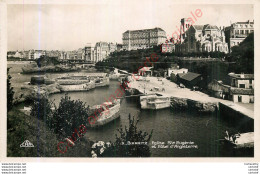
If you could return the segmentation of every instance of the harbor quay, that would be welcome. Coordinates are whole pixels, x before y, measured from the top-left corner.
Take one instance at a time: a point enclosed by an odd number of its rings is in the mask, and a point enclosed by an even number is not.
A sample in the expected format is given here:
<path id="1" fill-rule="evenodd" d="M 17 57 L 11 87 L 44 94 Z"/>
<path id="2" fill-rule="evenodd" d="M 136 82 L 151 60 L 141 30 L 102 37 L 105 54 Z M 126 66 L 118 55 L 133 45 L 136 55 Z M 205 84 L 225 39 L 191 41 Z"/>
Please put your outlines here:
<path id="1" fill-rule="evenodd" d="M 179 99 L 183 99 L 190 100 L 204 104 L 211 103 L 216 104 L 217 108 L 218 107 L 220 102 L 223 106 L 224 105 L 232 110 L 234 110 L 249 118 L 254 119 L 254 112 L 252 108 L 248 108 L 243 106 L 243 105 L 236 103 L 232 101 L 211 97 L 208 95 L 202 92 L 198 91 L 193 91 L 187 88 L 181 88 L 175 83 L 171 82 L 168 80 L 164 78 L 150 77 L 140 77 L 140 79 L 136 80 L 135 80 L 131 77 L 128 78 L 131 79 L 129 83 L 130 88 L 137 90 L 140 93 L 144 95 L 157 95 L 166 97 L 170 97 Z"/>

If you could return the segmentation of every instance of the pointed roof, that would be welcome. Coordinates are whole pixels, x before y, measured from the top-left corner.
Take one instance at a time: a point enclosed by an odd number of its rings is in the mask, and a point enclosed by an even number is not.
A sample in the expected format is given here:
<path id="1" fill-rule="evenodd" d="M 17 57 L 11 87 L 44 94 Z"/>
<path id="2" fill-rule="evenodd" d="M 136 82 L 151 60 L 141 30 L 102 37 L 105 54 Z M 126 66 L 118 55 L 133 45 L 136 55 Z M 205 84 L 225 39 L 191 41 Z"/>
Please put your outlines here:
<path id="1" fill-rule="evenodd" d="M 193 26 L 195 30 L 202 30 L 204 26 L 202 25 L 191 25 Z"/>
<path id="2" fill-rule="evenodd" d="M 205 29 L 209 30 L 218 29 L 216 30 L 220 29 L 215 25 L 206 24 L 205 26 L 204 24 L 203 30 L 207 30 Z"/>

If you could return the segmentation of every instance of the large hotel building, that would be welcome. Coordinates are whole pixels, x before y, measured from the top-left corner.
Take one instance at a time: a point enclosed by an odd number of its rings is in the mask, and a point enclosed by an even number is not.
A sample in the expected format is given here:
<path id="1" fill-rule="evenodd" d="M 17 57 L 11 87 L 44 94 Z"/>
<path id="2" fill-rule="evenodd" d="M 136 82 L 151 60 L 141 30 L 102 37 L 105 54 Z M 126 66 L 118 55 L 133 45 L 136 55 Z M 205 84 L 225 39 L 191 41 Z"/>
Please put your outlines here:
<path id="1" fill-rule="evenodd" d="M 123 39 L 122 37 L 123 43 L 123 50 L 132 50 L 141 49 L 150 48 L 153 46 L 159 45 L 165 43 L 166 39 L 166 32 L 160 28 L 152 28 L 154 29 L 135 30 L 129 30 L 123 33 Z"/>

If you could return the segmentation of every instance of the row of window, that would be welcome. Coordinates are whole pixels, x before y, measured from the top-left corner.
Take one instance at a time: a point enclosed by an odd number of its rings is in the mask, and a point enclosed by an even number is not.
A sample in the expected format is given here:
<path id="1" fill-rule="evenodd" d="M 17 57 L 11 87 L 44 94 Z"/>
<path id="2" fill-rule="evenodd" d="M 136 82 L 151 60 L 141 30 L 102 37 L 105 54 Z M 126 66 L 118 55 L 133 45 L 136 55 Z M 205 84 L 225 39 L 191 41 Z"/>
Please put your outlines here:
<path id="1" fill-rule="evenodd" d="M 235 30 L 235 34 L 244 34 L 248 35 L 250 31 L 251 34 L 254 30 Z"/>

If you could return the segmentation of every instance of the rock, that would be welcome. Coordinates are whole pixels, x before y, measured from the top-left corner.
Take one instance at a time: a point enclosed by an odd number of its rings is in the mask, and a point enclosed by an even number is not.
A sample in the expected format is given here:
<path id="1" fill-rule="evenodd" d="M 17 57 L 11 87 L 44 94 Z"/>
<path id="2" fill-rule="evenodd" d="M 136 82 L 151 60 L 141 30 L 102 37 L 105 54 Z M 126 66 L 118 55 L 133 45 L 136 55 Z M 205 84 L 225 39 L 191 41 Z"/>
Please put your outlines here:
<path id="1" fill-rule="evenodd" d="M 175 109 L 176 110 L 188 110 L 197 112 L 202 113 L 210 113 L 215 112 L 217 107 L 217 103 L 206 103 L 198 101 L 190 100 L 191 99 L 182 98 L 172 97 L 171 100 L 171 108 Z"/>

